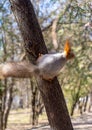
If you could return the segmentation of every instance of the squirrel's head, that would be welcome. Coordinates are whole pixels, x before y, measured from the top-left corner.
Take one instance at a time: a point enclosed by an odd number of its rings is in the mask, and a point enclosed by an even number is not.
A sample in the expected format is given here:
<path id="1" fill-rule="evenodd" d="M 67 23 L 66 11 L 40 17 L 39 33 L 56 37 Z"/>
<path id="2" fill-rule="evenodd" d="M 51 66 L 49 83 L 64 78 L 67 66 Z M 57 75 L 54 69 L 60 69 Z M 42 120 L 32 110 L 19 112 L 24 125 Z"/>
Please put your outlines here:
<path id="1" fill-rule="evenodd" d="M 71 59 L 75 57 L 73 52 L 72 52 L 70 44 L 68 40 L 67 39 L 64 47 L 64 52 L 66 56 L 67 61 L 69 59 Z"/>

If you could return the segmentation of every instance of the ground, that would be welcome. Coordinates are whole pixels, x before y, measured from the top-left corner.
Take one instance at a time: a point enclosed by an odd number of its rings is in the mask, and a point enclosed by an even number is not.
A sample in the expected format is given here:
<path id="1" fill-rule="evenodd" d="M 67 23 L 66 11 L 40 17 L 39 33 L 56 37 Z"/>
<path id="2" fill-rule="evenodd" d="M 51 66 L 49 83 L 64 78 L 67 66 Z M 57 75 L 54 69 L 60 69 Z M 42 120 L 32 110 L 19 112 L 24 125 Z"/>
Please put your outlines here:
<path id="1" fill-rule="evenodd" d="M 8 124 L 8 128 L 5 130 L 22 130 L 20 129 L 25 130 L 49 130 L 50 128 L 48 124 L 48 122 L 45 114 L 42 116 L 40 116 L 39 123 L 39 125 L 37 126 L 32 127 L 30 124 L 30 116 L 31 116 L 30 114 L 30 110 L 28 109 L 24 110 L 11 111 L 9 118 Z M 73 117 L 71 118 L 74 129 L 75 130 L 92 130 L 92 112 L 88 113 L 85 113 L 82 115 L 81 116 L 79 115 L 75 117 Z"/>

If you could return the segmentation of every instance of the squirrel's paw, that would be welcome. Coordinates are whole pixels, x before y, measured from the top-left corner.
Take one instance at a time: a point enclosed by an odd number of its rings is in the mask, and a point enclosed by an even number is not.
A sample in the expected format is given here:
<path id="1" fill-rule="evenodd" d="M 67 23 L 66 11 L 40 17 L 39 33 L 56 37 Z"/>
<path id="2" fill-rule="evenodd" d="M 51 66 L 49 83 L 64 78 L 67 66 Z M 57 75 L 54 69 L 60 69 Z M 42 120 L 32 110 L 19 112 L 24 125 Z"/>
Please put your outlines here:
<path id="1" fill-rule="evenodd" d="M 40 57 L 44 54 L 39 53 L 39 57 Z"/>

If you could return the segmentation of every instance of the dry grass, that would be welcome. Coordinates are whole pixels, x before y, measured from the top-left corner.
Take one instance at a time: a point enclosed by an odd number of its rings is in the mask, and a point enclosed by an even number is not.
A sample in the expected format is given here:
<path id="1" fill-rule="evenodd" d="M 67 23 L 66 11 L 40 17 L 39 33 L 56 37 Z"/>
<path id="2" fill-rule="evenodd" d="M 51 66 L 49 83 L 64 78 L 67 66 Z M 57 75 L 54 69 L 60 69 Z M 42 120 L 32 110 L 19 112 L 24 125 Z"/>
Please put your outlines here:
<path id="1" fill-rule="evenodd" d="M 8 124 L 19 124 L 30 123 L 30 109 L 20 109 L 16 110 L 11 110 L 10 114 L 9 115 Z"/>
<path id="2" fill-rule="evenodd" d="M 33 128 L 32 127 L 31 123 L 31 119 L 30 116 L 31 118 L 31 113 L 30 109 L 19 109 L 17 110 L 11 110 L 9 116 L 8 122 L 8 126 L 7 130 L 18 130 L 20 129 L 25 130 Z M 45 124 L 47 124 L 48 123 L 46 113 L 42 114 L 44 115 L 40 115 L 39 120 L 39 125 L 38 126 Z"/>
<path id="3" fill-rule="evenodd" d="M 12 110 L 10 113 L 8 123 L 8 128 L 5 130 L 33 130 L 32 127 L 32 125 L 30 123 L 30 109 L 17 109 L 19 110 L 14 111 L 16 110 Z M 92 113 L 84 113 L 83 115 L 79 116 L 76 117 L 76 116 L 72 118 L 72 122 L 75 129 L 73 130 L 92 130 Z M 34 130 L 49 130 L 49 126 L 47 125 L 48 123 L 46 113 L 45 113 L 39 117 L 39 124 L 37 127 L 36 125 Z M 42 126 L 44 127 L 41 127 Z"/>

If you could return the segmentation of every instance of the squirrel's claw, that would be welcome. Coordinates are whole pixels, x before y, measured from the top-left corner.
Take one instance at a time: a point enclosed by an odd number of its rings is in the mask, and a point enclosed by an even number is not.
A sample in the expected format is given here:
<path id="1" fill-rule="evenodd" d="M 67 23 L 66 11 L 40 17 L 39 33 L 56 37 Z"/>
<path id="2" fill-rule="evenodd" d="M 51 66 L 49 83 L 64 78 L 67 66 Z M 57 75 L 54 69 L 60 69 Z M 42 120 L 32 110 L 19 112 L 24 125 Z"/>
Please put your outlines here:
<path id="1" fill-rule="evenodd" d="M 40 57 L 44 54 L 39 53 L 39 57 Z"/>

